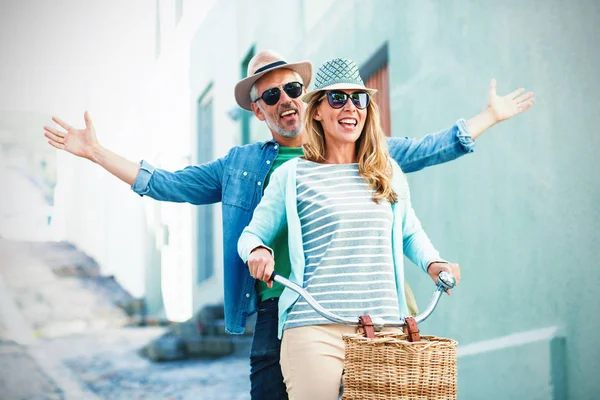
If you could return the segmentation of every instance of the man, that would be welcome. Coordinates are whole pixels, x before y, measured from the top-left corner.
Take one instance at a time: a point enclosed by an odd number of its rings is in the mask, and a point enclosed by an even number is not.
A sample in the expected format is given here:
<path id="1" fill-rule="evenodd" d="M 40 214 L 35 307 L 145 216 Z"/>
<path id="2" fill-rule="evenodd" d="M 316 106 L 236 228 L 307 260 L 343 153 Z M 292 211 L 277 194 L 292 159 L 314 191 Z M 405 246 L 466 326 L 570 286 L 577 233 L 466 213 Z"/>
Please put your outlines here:
<path id="1" fill-rule="evenodd" d="M 251 394 L 253 399 L 287 399 L 279 362 L 280 343 L 277 337 L 277 300 L 283 290 L 279 286 L 256 281 L 237 254 L 237 242 L 243 228 L 247 226 L 267 184 L 271 173 L 286 160 L 302 155 L 304 104 L 300 98 L 311 81 L 312 67 L 309 61 L 288 64 L 281 56 L 272 51 L 262 51 L 251 60 L 248 67 L 248 77 L 236 84 L 235 97 L 239 106 L 254 113 L 260 120 L 265 122 L 272 135 L 272 140 L 232 148 L 224 157 L 208 163 L 189 167 L 174 173 L 154 168 L 144 160 L 140 163 L 131 162 L 99 145 L 89 113 L 84 113 L 86 129 L 76 129 L 57 118 L 52 118 L 65 132 L 47 126 L 45 135 L 52 146 L 91 160 L 131 186 L 135 192 L 159 200 L 200 204 L 222 202 L 224 254 L 224 301 L 226 330 L 234 334 L 243 334 L 248 316 L 258 311 L 251 352 Z M 473 150 L 473 140 L 494 124 L 528 109 L 533 103 L 532 93 L 524 94 L 522 89 L 503 97 L 496 96 L 495 82 L 492 81 L 488 106 L 483 112 L 467 121 L 461 119 L 451 128 L 418 140 L 405 138 L 389 138 L 388 145 L 390 154 L 406 173 L 455 159 Z M 289 270 L 286 231 L 271 244 L 276 256 L 275 263 L 277 271 L 286 277 Z"/>

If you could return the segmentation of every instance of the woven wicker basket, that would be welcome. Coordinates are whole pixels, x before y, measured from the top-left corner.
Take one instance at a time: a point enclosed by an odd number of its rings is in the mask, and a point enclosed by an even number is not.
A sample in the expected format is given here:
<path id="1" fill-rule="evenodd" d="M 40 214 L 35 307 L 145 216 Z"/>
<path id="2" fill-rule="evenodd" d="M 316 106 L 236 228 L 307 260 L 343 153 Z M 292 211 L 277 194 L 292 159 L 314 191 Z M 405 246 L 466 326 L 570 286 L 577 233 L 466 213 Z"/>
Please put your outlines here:
<path id="1" fill-rule="evenodd" d="M 408 342 L 406 334 L 396 333 L 375 333 L 375 339 L 369 339 L 360 334 L 344 335 L 345 349 L 345 363 L 343 400 L 420 399 L 436 400 L 456 399 L 456 353 L 457 341 L 431 336 L 421 336 L 421 342 Z"/>

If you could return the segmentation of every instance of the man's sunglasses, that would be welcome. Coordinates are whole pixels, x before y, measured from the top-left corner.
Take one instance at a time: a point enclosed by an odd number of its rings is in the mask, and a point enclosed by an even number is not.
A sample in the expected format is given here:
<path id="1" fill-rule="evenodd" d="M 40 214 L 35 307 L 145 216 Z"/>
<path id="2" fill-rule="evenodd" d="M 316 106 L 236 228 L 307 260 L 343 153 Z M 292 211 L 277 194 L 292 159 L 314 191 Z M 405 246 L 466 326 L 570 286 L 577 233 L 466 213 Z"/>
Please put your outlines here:
<path id="1" fill-rule="evenodd" d="M 265 90 L 260 97 L 254 100 L 254 102 L 258 101 L 259 99 L 263 100 L 266 105 L 272 106 L 278 103 L 281 95 L 281 90 L 278 86 Z M 303 84 L 299 82 L 290 82 L 282 86 L 283 90 L 290 98 L 298 98 L 302 93 Z"/>
<path id="2" fill-rule="evenodd" d="M 368 92 L 354 92 L 350 94 L 346 93 L 342 91 L 331 91 L 326 93 L 327 100 L 329 104 L 332 108 L 337 109 L 344 107 L 348 100 L 349 97 L 357 109 L 364 109 L 369 106 L 370 100 L 370 96 Z"/>

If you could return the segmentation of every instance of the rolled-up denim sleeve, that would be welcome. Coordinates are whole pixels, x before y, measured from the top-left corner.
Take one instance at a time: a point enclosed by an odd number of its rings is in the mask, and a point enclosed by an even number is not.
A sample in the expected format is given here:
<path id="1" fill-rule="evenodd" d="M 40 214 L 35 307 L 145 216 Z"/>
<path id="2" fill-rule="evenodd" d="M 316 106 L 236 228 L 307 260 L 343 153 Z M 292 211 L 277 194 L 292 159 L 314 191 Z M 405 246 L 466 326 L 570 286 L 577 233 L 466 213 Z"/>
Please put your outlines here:
<path id="1" fill-rule="evenodd" d="M 150 190 L 149 183 L 152 176 L 154 172 L 155 168 L 145 160 L 140 161 L 140 169 L 136 178 L 131 188 L 136 193 L 142 196 L 147 194 Z"/>
<path id="2" fill-rule="evenodd" d="M 185 202 L 197 205 L 215 203 L 221 201 L 222 181 L 225 157 L 211 162 L 194 166 L 189 166 L 181 170 L 173 172 L 155 168 L 145 160 L 141 161 L 138 174 L 131 188 L 136 193 L 142 196 L 148 196 L 159 201 Z"/>
<path id="3" fill-rule="evenodd" d="M 459 119 L 451 128 L 427 135 L 421 139 L 407 138 L 388 138 L 388 146 L 390 155 L 400 166 L 405 173 L 415 172 L 427 167 L 440 164 L 454 160 L 464 155 L 474 151 L 475 144 L 467 128 L 465 119 Z"/>

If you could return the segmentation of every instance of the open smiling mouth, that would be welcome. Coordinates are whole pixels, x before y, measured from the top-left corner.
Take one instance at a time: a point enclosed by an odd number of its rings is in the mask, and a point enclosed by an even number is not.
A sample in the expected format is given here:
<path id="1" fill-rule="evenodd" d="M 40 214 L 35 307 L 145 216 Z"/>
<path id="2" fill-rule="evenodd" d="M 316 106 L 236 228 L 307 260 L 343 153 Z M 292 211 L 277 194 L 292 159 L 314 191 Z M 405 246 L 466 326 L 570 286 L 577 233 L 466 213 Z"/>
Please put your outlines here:
<path id="1" fill-rule="evenodd" d="M 338 121 L 340 125 L 341 125 L 347 128 L 354 128 L 357 124 L 357 120 L 352 118 L 345 118 Z"/>
<path id="2" fill-rule="evenodd" d="M 280 118 L 286 119 L 290 119 L 297 115 L 297 111 L 292 109 L 290 109 L 285 111 L 280 114 Z"/>

